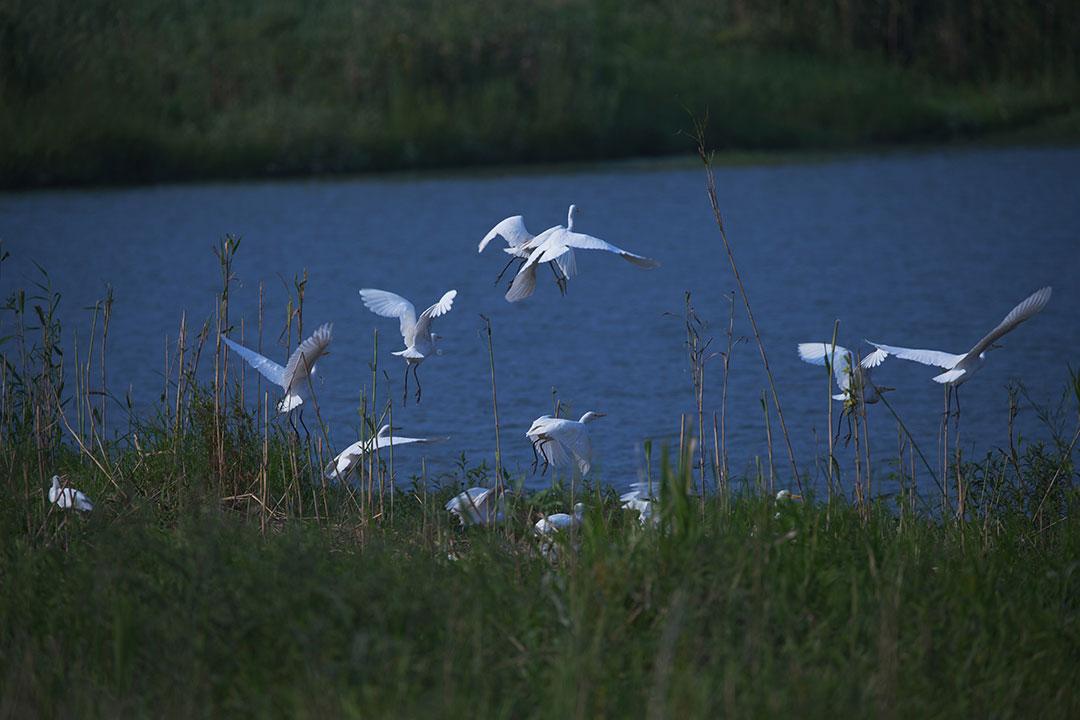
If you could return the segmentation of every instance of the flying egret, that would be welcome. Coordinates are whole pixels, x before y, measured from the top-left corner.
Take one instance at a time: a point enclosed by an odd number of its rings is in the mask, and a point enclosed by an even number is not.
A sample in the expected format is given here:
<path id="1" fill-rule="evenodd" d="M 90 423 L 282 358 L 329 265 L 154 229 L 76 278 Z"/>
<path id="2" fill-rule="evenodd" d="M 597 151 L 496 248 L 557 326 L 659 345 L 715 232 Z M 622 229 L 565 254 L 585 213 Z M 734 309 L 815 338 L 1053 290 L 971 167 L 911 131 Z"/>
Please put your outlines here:
<path id="1" fill-rule="evenodd" d="M 345 479 L 360 459 L 371 452 L 392 446 L 400 446 L 414 444 L 426 444 L 449 440 L 449 437 L 420 438 L 403 437 L 391 434 L 398 430 L 385 423 L 378 431 L 375 437 L 353 443 L 336 456 L 328 466 L 325 472 L 325 477 L 330 480 Z"/>
<path id="2" fill-rule="evenodd" d="M 591 466 L 591 445 L 587 424 L 600 417 L 604 417 L 605 413 L 588 411 L 577 421 L 545 415 L 536 419 L 525 435 L 533 445 L 534 457 L 533 469 L 534 473 L 541 455 L 544 460 L 544 473 L 551 463 L 557 467 L 573 466 L 575 462 L 583 477 L 587 474 Z"/>
<path id="3" fill-rule="evenodd" d="M 457 290 L 448 290 L 436 304 L 429 307 L 417 318 L 413 304 L 401 296 L 387 291 L 367 288 L 359 291 L 366 307 L 379 316 L 397 318 L 400 322 L 400 329 L 406 348 L 392 353 L 405 359 L 406 363 L 404 384 L 403 403 L 406 401 L 408 393 L 408 374 L 411 367 L 417 387 L 415 402 L 419 403 L 421 396 L 421 386 L 416 370 L 426 357 L 433 354 L 442 355 L 442 350 L 437 347 L 437 343 L 442 337 L 431 332 L 431 326 L 433 319 L 450 312 Z"/>
<path id="4" fill-rule="evenodd" d="M 445 509 L 458 517 L 461 525 L 491 525 L 503 522 L 505 518 L 505 508 L 504 497 L 498 492 L 498 488 L 472 487 L 460 493 L 447 502 Z"/>
<path id="5" fill-rule="evenodd" d="M 324 355 L 329 354 L 329 346 L 332 339 L 332 324 L 328 323 L 322 325 L 295 349 L 284 367 L 251 349 L 241 345 L 222 335 L 222 340 L 243 359 L 269 381 L 281 387 L 285 394 L 277 406 L 278 413 L 290 413 L 299 406 L 303 425 L 302 406 L 309 398 L 310 383 L 316 372 L 316 363 Z"/>
<path id="6" fill-rule="evenodd" d="M 942 351 L 908 348 L 885 345 L 868 341 L 880 351 L 899 358 L 941 368 L 947 371 L 933 377 L 934 381 L 944 384 L 949 388 L 957 389 L 985 364 L 985 356 L 988 351 L 999 347 L 995 342 L 1043 309 L 1051 298 L 1052 288 L 1048 286 L 1038 290 L 1013 308 L 998 325 L 984 337 L 968 352 L 963 354 L 952 354 Z M 957 413 L 959 413 L 959 396 L 957 392 Z"/>
<path id="7" fill-rule="evenodd" d="M 534 524 L 534 531 L 537 535 L 546 536 L 552 536 L 557 532 L 580 526 L 583 521 L 585 509 L 584 504 L 579 502 L 574 505 L 574 511 L 573 515 L 565 513 L 557 513 L 543 517 Z"/>
<path id="8" fill-rule="evenodd" d="M 657 498 L 650 490 L 649 483 L 643 482 L 636 482 L 631 485 L 632 490 L 621 495 L 620 500 L 621 505 L 624 510 L 633 510 L 638 512 L 639 521 L 643 527 L 651 523 L 655 525 L 659 523 L 660 519 L 659 515 L 656 511 Z"/>
<path id="9" fill-rule="evenodd" d="M 535 236 L 529 232 L 525 226 L 523 216 L 515 215 L 504 219 L 494 226 L 479 243 L 478 253 L 482 253 L 488 244 L 496 237 L 502 237 L 508 245 L 504 249 L 511 257 L 494 282 L 498 284 L 506 271 L 515 260 L 524 263 L 532 252 L 534 247 L 531 243 Z M 552 269 L 561 292 L 565 292 L 566 279 L 576 274 L 576 263 L 574 254 L 572 250 L 554 260 L 555 266 L 549 265 Z M 568 215 L 568 223 L 573 221 Z"/>
<path id="10" fill-rule="evenodd" d="M 54 475 L 51 479 L 51 486 L 48 496 L 50 502 L 63 509 L 69 509 L 73 508 L 78 511 L 87 512 L 93 510 L 93 504 L 83 492 L 71 487 L 61 487 L 61 479 L 59 475 Z"/>
<path id="11" fill-rule="evenodd" d="M 832 396 L 833 400 L 844 401 L 845 411 L 854 408 L 860 399 L 866 404 L 876 404 L 884 392 L 892 391 L 892 388 L 874 385 L 870 380 L 871 369 L 881 364 L 889 354 L 879 349 L 864 357 L 859 363 L 854 363 L 854 357 L 851 351 L 841 346 L 828 343 L 800 343 L 797 347 L 799 356 L 803 361 L 814 365 L 831 367 L 837 385 L 842 392 Z"/>
<path id="12" fill-rule="evenodd" d="M 555 261 L 575 249 L 603 250 L 617 254 L 633 264 L 646 269 L 651 269 L 660 266 L 657 261 L 622 249 L 601 239 L 573 231 L 574 217 L 577 209 L 574 204 L 569 207 L 567 226 L 556 226 L 531 239 L 526 245 L 531 250 L 528 257 L 522 265 L 505 297 L 510 302 L 517 302 L 530 296 L 535 289 L 536 280 L 535 276 L 537 264 Z"/>

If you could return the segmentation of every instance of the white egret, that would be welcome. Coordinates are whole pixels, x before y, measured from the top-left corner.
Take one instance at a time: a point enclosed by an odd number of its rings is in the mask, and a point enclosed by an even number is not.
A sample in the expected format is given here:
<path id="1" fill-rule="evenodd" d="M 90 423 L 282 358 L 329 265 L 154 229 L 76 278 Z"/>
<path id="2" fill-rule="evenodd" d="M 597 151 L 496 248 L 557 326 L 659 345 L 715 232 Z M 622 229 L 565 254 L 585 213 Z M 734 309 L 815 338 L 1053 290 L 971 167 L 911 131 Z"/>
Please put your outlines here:
<path id="1" fill-rule="evenodd" d="M 658 499 L 650 490 L 649 483 L 643 482 L 636 482 L 631 485 L 632 490 L 620 496 L 620 502 L 623 509 L 637 511 L 641 525 L 645 526 L 650 523 L 659 524 L 660 518 L 656 510 Z"/>
<path id="2" fill-rule="evenodd" d="M 642 268 L 651 269 L 660 266 L 657 261 L 622 249 L 601 239 L 573 231 L 576 205 L 570 205 L 567 226 L 558 226 L 549 229 L 527 242 L 525 247 L 530 249 L 529 256 L 522 265 L 505 297 L 510 302 L 517 302 L 530 296 L 535 289 L 536 280 L 535 276 L 537 264 L 555 261 L 575 249 L 602 250 L 614 253 Z"/>
<path id="3" fill-rule="evenodd" d="M 48 494 L 49 501 L 63 509 L 73 509 L 83 512 L 93 511 L 94 505 L 83 492 L 71 487 L 61 487 L 61 479 L 59 475 L 54 475 L 51 479 L 51 487 Z"/>
<path id="4" fill-rule="evenodd" d="M 487 245 L 496 237 L 502 237 L 508 245 L 503 250 L 512 257 L 494 281 L 497 285 L 514 260 L 524 263 L 532 252 L 534 247 L 531 242 L 535 237 L 525 226 L 523 216 L 517 215 L 506 218 L 493 227 L 479 243 L 478 253 L 482 253 Z M 576 274 L 576 260 L 572 250 L 554 260 L 555 266 L 549 265 L 552 269 L 561 292 L 565 292 L 565 279 Z"/>
<path id="5" fill-rule="evenodd" d="M 783 489 L 778 491 L 775 497 L 775 502 L 782 503 L 798 500 L 802 500 L 802 496 L 797 494 L 793 494 L 789 489 Z"/>
<path id="6" fill-rule="evenodd" d="M 385 423 L 373 438 L 356 442 L 347 447 L 332 460 L 325 472 L 325 478 L 332 480 L 340 480 L 346 478 L 358 461 L 366 455 L 377 450 L 392 446 L 396 447 L 405 445 L 434 443 L 449 440 L 449 437 L 415 438 L 398 436 L 392 434 L 398 430 Z"/>
<path id="7" fill-rule="evenodd" d="M 604 413 L 590 411 L 586 413 L 577 421 L 545 415 L 536 419 L 525 435 L 533 445 L 534 457 L 533 470 L 535 470 L 541 455 L 544 460 L 544 472 L 551 463 L 557 467 L 572 466 L 576 464 L 582 476 L 587 474 L 591 466 L 591 445 L 587 424 L 600 417 L 605 417 Z"/>
<path id="8" fill-rule="evenodd" d="M 473 487 L 460 493 L 447 502 L 445 509 L 457 516 L 462 525 L 491 525 L 503 522 L 505 518 L 505 506 L 504 497 L 499 493 L 497 488 Z"/>
<path id="9" fill-rule="evenodd" d="M 534 528 L 535 533 L 542 536 L 552 536 L 557 532 L 580 526 L 583 523 L 585 508 L 584 504 L 579 502 L 574 505 L 574 511 L 573 515 L 565 513 L 557 513 L 543 517 L 535 523 Z"/>
<path id="10" fill-rule="evenodd" d="M 408 397 L 408 374 L 411 367 L 417 385 L 416 400 L 419 404 L 421 396 L 421 386 L 417 373 L 417 369 L 424 359 L 432 354 L 441 355 L 443 351 L 436 346 L 441 337 L 431 331 L 432 320 L 450 312 L 457 290 L 448 290 L 436 304 L 429 307 L 417 318 L 413 304 L 399 295 L 382 290 L 366 288 L 359 291 L 366 307 L 379 316 L 398 318 L 400 323 L 400 329 L 406 348 L 392 353 L 405 359 L 406 363 L 404 384 L 403 403 Z"/>
<path id="11" fill-rule="evenodd" d="M 304 402 L 309 399 L 310 383 L 316 372 L 316 363 L 324 355 L 329 354 L 329 346 L 332 339 L 332 325 L 328 323 L 322 325 L 295 349 L 284 367 L 253 350 L 243 346 L 222 335 L 222 340 L 248 363 L 268 380 L 283 389 L 284 395 L 277 407 L 279 413 L 289 413 L 299 407 L 301 411 L 301 421 Z"/>
<path id="12" fill-rule="evenodd" d="M 953 354 L 936 350 L 914 349 L 881 344 L 868 341 L 879 350 L 899 358 L 941 368 L 946 371 L 932 378 L 935 382 L 944 384 L 950 388 L 958 388 L 985 364 L 985 356 L 988 351 L 1000 347 L 996 341 L 1039 312 L 1045 307 L 1051 296 L 1052 288 L 1048 286 L 1038 290 L 1013 308 L 1000 323 L 967 352 L 962 354 Z M 957 393 L 957 412 L 959 412 L 959 397 Z"/>
<path id="13" fill-rule="evenodd" d="M 843 401 L 846 409 L 854 408 L 860 398 L 866 404 L 873 404 L 878 402 L 882 393 L 892 391 L 893 388 L 874 385 L 870 380 L 871 370 L 881 364 L 889 354 L 884 351 L 877 350 L 864 357 L 859 363 L 855 363 L 851 351 L 841 346 L 828 343 L 800 343 L 797 347 L 799 356 L 803 361 L 814 365 L 831 367 L 836 382 L 841 392 L 831 397 L 835 400 Z"/>

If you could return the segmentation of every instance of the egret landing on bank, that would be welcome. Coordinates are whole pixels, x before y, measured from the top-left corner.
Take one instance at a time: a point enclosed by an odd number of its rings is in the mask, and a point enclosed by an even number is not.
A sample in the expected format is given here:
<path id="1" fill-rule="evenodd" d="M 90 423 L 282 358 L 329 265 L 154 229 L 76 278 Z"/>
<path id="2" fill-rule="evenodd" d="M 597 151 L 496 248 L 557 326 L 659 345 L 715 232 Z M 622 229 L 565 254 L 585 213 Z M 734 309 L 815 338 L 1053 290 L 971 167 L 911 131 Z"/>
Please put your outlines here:
<path id="1" fill-rule="evenodd" d="M 51 479 L 51 486 L 48 495 L 50 502 L 63 509 L 73 509 L 83 512 L 93 511 L 94 505 L 83 492 L 70 487 L 61 487 L 61 477 L 55 474 Z"/>
<path id="2" fill-rule="evenodd" d="M 885 345 L 868 341 L 879 350 L 899 358 L 941 368 L 946 371 L 934 377 L 934 381 L 944 384 L 955 391 L 975 373 L 980 369 L 985 362 L 986 353 L 999 347 L 995 342 L 1043 309 L 1051 298 L 1052 288 L 1048 286 L 1040 289 L 1024 300 L 1011 310 L 1001 322 L 965 354 L 954 354 L 935 350 L 915 349 Z M 960 408 L 958 391 L 956 394 L 957 415 Z"/>
<path id="3" fill-rule="evenodd" d="M 473 487 L 460 493 L 447 502 L 445 509 L 458 517 L 461 525 L 480 525 L 487 526 L 503 522 L 505 518 L 505 505 L 503 496 L 499 493 L 497 488 Z"/>
<path id="4" fill-rule="evenodd" d="M 637 511 L 639 521 L 643 527 L 651 523 L 655 525 L 659 523 L 660 517 L 656 510 L 657 499 L 650 489 L 650 483 L 644 482 L 636 482 L 631 485 L 632 490 L 621 495 L 620 500 L 622 509 L 627 510 Z"/>
<path id="5" fill-rule="evenodd" d="M 496 278 L 495 284 L 498 284 L 507 270 L 515 260 L 523 264 L 532 252 L 534 247 L 532 243 L 535 236 L 530 233 L 525 226 L 523 216 L 518 215 L 506 218 L 493 227 L 479 243 L 478 253 L 482 253 L 488 244 L 497 237 L 502 237 L 508 245 L 503 251 L 511 255 L 510 259 Z M 566 279 L 576 274 L 576 263 L 574 254 L 572 250 L 555 260 L 551 267 L 561 292 L 565 293 Z M 572 223 L 572 215 L 568 215 L 568 223 Z"/>
<path id="6" fill-rule="evenodd" d="M 359 291 L 366 307 L 379 316 L 398 318 L 400 323 L 400 329 L 406 348 L 392 353 L 405 359 L 406 363 L 403 396 L 403 405 L 406 401 L 408 394 L 408 375 L 411 367 L 416 384 L 416 403 L 420 402 L 422 390 L 417 373 L 417 369 L 424 359 L 432 354 L 441 355 L 443 351 L 436 346 L 441 337 L 431 331 L 432 320 L 450 312 L 457 290 L 448 290 L 437 303 L 429 307 L 417 318 L 413 304 L 399 295 L 383 290 L 366 288 Z"/>
<path id="7" fill-rule="evenodd" d="M 574 218 L 577 207 L 572 204 L 569 209 L 567 226 L 556 226 L 531 239 L 525 246 L 530 250 L 528 257 L 522 265 L 505 297 L 510 302 L 517 302 L 530 296 L 535 290 L 537 264 L 555 261 L 576 249 L 601 250 L 617 254 L 626 260 L 642 268 L 651 269 L 660 266 L 657 261 L 625 250 L 598 238 L 574 231 Z M 568 275 L 576 274 L 576 263 L 572 263 L 575 267 Z"/>
<path id="8" fill-rule="evenodd" d="M 282 388 L 285 395 L 277 405 L 278 413 L 289 413 L 299 407 L 303 425 L 303 405 L 309 398 L 311 380 L 316 372 L 316 363 L 324 355 L 329 353 L 329 346 L 332 339 L 332 325 L 328 323 L 321 326 L 308 338 L 302 342 L 290 356 L 286 366 L 282 366 L 255 351 L 241 345 L 222 335 L 222 340 L 243 359 L 269 381 Z"/>
<path id="9" fill-rule="evenodd" d="M 449 437 L 420 438 L 412 438 L 393 435 L 397 430 L 389 425 L 383 425 L 374 438 L 356 442 L 346 448 L 334 458 L 325 471 L 325 477 L 330 480 L 344 480 L 353 469 L 358 461 L 366 455 L 377 450 L 392 446 L 397 447 L 406 445 L 434 443 L 449 440 Z"/>
<path id="10" fill-rule="evenodd" d="M 545 415 L 536 419 L 525 435 L 531 441 L 534 453 L 533 471 L 534 473 L 542 456 L 544 461 L 542 475 L 550 464 L 557 468 L 577 466 L 582 476 L 587 474 L 591 466 L 591 445 L 587 423 L 604 416 L 604 413 L 590 411 L 586 413 L 577 421 Z"/>

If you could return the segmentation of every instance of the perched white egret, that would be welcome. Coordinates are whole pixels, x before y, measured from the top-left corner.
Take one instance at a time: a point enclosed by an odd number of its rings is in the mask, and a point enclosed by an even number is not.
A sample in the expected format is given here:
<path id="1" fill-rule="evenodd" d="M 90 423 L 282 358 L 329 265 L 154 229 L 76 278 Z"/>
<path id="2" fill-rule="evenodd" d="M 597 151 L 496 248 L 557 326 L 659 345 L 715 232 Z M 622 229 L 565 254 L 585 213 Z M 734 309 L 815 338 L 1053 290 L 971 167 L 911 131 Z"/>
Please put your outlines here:
<path id="1" fill-rule="evenodd" d="M 533 469 L 535 470 L 541 456 L 544 458 L 544 472 L 549 464 L 557 468 L 577 465 L 582 476 L 587 474 L 591 466 L 591 445 L 587 424 L 600 417 L 605 417 L 604 413 L 590 411 L 586 413 L 577 421 L 545 415 L 536 419 L 525 435 L 531 441 L 534 453 Z"/>
<path id="2" fill-rule="evenodd" d="M 398 429 L 385 424 L 378 431 L 375 437 L 353 443 L 336 456 L 328 466 L 325 472 L 325 478 L 333 480 L 341 480 L 347 477 L 359 460 L 367 454 L 391 446 L 397 447 L 405 445 L 434 443 L 449 440 L 449 437 L 415 438 L 393 435 Z"/>
<path id="3" fill-rule="evenodd" d="M 258 353 L 231 340 L 223 335 L 222 340 L 233 350 L 268 380 L 283 389 L 284 396 L 277 406 L 278 413 L 288 413 L 297 408 L 303 409 L 303 405 L 309 398 L 310 383 L 316 372 L 316 363 L 324 355 L 329 354 L 329 346 L 332 339 L 332 325 L 328 323 L 321 326 L 295 349 L 284 367 Z"/>
<path id="4" fill-rule="evenodd" d="M 508 245 L 504 249 L 511 257 L 497 277 L 495 283 L 499 282 L 512 263 L 517 260 L 523 263 L 527 260 L 534 247 L 532 243 L 534 237 L 525 226 L 523 216 L 517 215 L 506 218 L 493 227 L 479 243 L 478 253 L 482 253 L 487 245 L 496 237 L 502 237 Z M 576 274 L 576 262 L 574 254 L 571 250 L 554 261 L 559 270 L 551 266 L 561 291 L 565 291 L 565 279 Z"/>
<path id="5" fill-rule="evenodd" d="M 406 362 L 403 401 L 408 398 L 408 374 L 411 367 L 417 387 L 415 400 L 419 403 L 421 396 L 421 386 L 417 373 L 417 369 L 424 359 L 432 354 L 441 355 L 443 351 L 436 346 L 441 337 L 431 331 L 432 319 L 442 316 L 451 310 L 457 290 L 448 290 L 438 302 L 428 308 L 417 318 L 413 304 L 399 295 L 382 290 L 366 288 L 359 291 L 366 307 L 379 316 L 398 318 L 400 323 L 400 329 L 406 348 L 392 353 L 404 358 Z"/>
<path id="6" fill-rule="evenodd" d="M 530 296 L 535 289 L 537 264 L 555 261 L 575 249 L 602 250 L 614 253 L 642 268 L 651 269 L 660 266 L 657 261 L 622 249 L 601 239 L 573 231 L 576 205 L 570 205 L 567 226 L 558 226 L 549 229 L 528 241 L 524 247 L 530 250 L 528 257 L 522 265 L 505 297 L 510 302 L 520 301 Z"/>
<path id="7" fill-rule="evenodd" d="M 584 517 L 585 508 L 584 504 L 579 502 L 574 505 L 574 511 L 573 515 L 565 513 L 557 513 L 543 517 L 535 523 L 534 528 L 535 533 L 542 536 L 552 536 L 557 532 L 580 526 L 583 521 Z"/>
<path id="8" fill-rule="evenodd" d="M 74 488 L 61 486 L 61 479 L 59 475 L 54 475 L 51 479 L 51 487 L 48 494 L 49 501 L 63 509 L 73 509 L 83 512 L 93 511 L 93 504 L 83 492 Z"/>
<path id="9" fill-rule="evenodd" d="M 841 392 L 831 397 L 835 400 L 843 401 L 846 409 L 853 408 L 860 397 L 865 404 L 873 404 L 878 402 L 882 393 L 892 391 L 893 388 L 874 385 L 870 380 L 871 370 L 881 364 L 888 355 L 884 350 L 877 350 L 869 354 L 858 363 L 854 363 L 854 357 L 849 349 L 829 343 L 811 343 L 800 343 L 797 347 L 799 356 L 803 361 L 814 365 L 831 367 L 835 380 Z"/>
<path id="10" fill-rule="evenodd" d="M 963 354 L 953 354 L 941 351 L 899 347 L 881 344 L 868 341 L 880 351 L 899 358 L 941 368 L 947 371 L 933 377 L 934 381 L 944 384 L 951 388 L 958 388 L 983 366 L 987 351 L 1001 346 L 995 345 L 996 341 L 1039 312 L 1045 307 L 1051 296 L 1052 288 L 1048 286 L 1038 290 L 1013 308 L 998 325 L 984 337 L 968 352 Z M 959 398 L 957 394 L 957 408 L 959 412 Z"/>
<path id="11" fill-rule="evenodd" d="M 503 522 L 505 518 L 505 506 L 504 497 L 499 493 L 497 488 L 473 487 L 460 493 L 447 502 L 445 509 L 457 516 L 462 525 L 491 525 Z"/>
<path id="12" fill-rule="evenodd" d="M 656 511 L 656 506 L 658 499 L 650 490 L 649 483 L 643 482 L 636 482 L 631 485 L 631 490 L 620 496 L 620 502 L 623 509 L 637 511 L 641 525 L 645 526 L 651 523 L 655 525 L 659 523 L 660 519 L 659 515 Z"/>

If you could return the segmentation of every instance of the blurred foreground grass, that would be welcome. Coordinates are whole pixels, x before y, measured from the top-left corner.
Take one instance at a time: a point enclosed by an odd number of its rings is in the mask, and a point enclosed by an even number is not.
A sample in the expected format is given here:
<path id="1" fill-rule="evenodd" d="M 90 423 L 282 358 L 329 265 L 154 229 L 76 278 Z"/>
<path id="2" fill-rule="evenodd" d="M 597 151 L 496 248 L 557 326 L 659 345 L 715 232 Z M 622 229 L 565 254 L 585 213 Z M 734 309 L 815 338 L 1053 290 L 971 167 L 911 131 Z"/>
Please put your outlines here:
<path id="1" fill-rule="evenodd" d="M 720 149 L 823 149 L 948 140 L 1022 131 L 1027 138 L 1076 139 L 1076 122 L 1059 123 L 1059 116 L 1074 117 L 1080 97 L 1080 5 L 993 0 L 942 3 L 912 0 L 885 4 L 794 2 L 771 4 L 711 1 L 622 3 L 605 0 L 548 0 L 537 3 L 329 0 L 301 5 L 281 0 L 230 2 L 3 0 L 0 11 L 0 187 L 366 171 L 441 166 L 589 160 L 691 151 L 688 113 L 710 112 L 709 145 Z"/>

